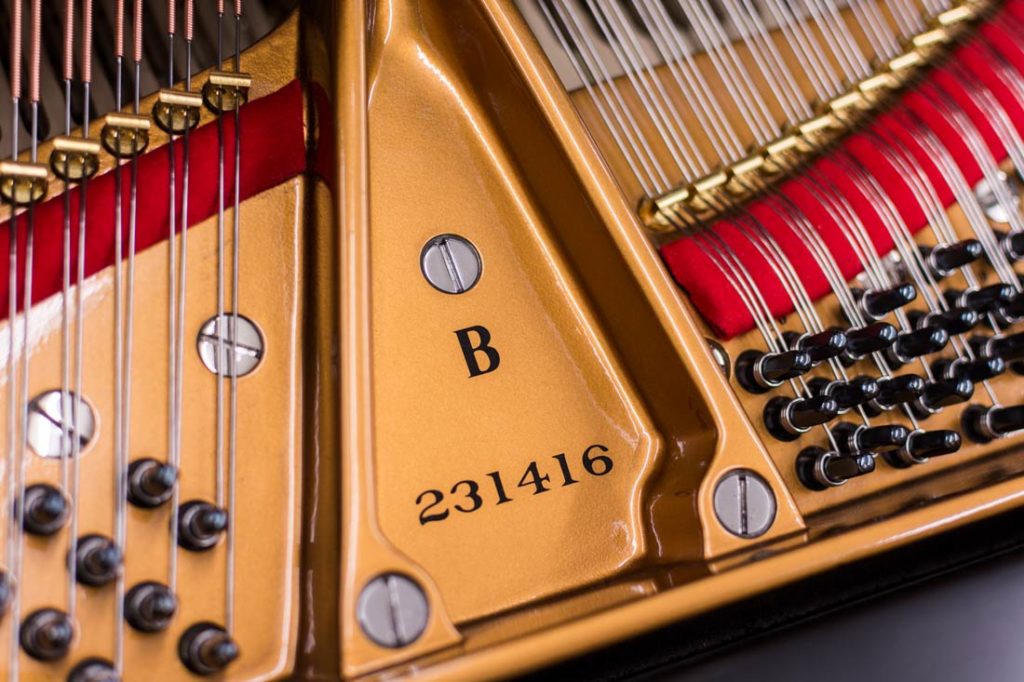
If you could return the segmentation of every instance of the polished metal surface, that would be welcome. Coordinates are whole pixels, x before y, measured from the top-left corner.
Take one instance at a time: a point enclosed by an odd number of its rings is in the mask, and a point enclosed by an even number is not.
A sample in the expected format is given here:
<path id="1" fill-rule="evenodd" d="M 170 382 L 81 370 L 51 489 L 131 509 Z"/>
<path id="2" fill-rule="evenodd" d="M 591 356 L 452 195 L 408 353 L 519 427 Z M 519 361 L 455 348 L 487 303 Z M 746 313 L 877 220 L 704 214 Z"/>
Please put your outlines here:
<path id="1" fill-rule="evenodd" d="M 29 445 L 35 453 L 42 457 L 51 458 L 69 457 L 74 452 L 80 452 L 92 440 L 95 433 L 95 419 L 92 409 L 86 400 L 81 400 L 81 425 L 75 423 L 75 394 L 68 391 L 62 411 L 61 406 L 61 390 L 52 390 L 39 395 L 32 402 L 29 407 L 27 440 Z M 76 437 L 80 439 L 80 448 L 74 448 L 71 441 Z"/>
<path id="2" fill-rule="evenodd" d="M 211 318 L 201 327 L 197 340 L 197 349 L 203 363 L 212 373 L 224 376 L 244 376 L 254 371 L 261 361 L 265 351 L 263 338 L 257 326 L 247 318 L 226 313 L 219 318 Z M 237 319 L 237 333 L 234 327 Z M 219 336 L 221 327 L 223 336 Z"/>
<path id="3" fill-rule="evenodd" d="M 776 513 L 776 502 L 775 497 L 767 483 L 754 472 L 740 469 L 729 472 L 717 484 L 714 496 L 714 505 L 717 518 L 724 528 L 736 536 L 746 538 L 754 538 L 764 534 L 772 526 Z"/>
<path id="4" fill-rule="evenodd" d="M 380 646 L 391 648 L 404 647 L 418 639 L 428 625 L 429 605 L 422 589 L 408 577 L 398 574 L 389 574 L 376 577 L 362 590 L 357 606 L 357 618 L 365 634 Z"/>

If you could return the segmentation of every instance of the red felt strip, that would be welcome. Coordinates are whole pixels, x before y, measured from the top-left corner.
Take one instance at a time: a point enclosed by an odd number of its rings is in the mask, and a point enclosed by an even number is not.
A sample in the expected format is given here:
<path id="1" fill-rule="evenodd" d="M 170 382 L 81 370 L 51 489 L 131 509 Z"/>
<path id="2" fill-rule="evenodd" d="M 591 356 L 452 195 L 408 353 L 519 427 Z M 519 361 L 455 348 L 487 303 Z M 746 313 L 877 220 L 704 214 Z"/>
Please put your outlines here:
<path id="1" fill-rule="evenodd" d="M 306 168 L 307 154 L 304 138 L 302 85 L 294 81 L 281 89 L 247 104 L 240 111 L 242 165 L 240 171 L 240 197 L 245 199 L 277 185 L 303 172 Z M 137 253 L 166 240 L 169 235 L 169 148 L 163 147 L 147 152 L 138 159 Z M 35 250 L 33 288 L 33 301 L 37 302 L 61 291 L 64 196 L 55 195 L 35 207 Z M 188 225 L 193 226 L 217 213 L 218 130 L 214 122 L 190 132 L 190 183 Z M 85 262 L 86 277 L 114 263 L 114 172 L 109 172 L 88 182 L 86 202 L 87 226 Z M 225 159 L 225 196 L 229 206 L 234 189 L 234 115 L 224 115 Z M 71 192 L 73 280 L 78 251 L 78 208 L 81 191 L 76 187 Z M 129 201 L 129 167 L 123 166 L 123 228 L 126 248 Z M 176 195 L 180 211 L 182 188 L 183 146 L 180 141 L 174 144 L 177 172 Z M 0 301 L 7 301 L 9 262 L 5 256 L 0 261 Z M 24 213 L 16 218 L 19 253 L 23 255 L 28 215 Z M 11 230 L 9 220 L 0 231 L 0 255 L 8 252 Z M 23 281 L 24 261 L 23 256 L 19 260 L 18 282 Z M 0 315 L 5 318 L 9 311 L 3 310 Z"/>
<path id="2" fill-rule="evenodd" d="M 983 175 L 960 130 L 942 114 L 939 102 L 950 102 L 970 119 L 994 158 L 1001 161 L 1007 154 L 985 110 L 972 99 L 967 88 L 955 72 L 957 65 L 964 67 L 975 82 L 989 89 L 1018 131 L 1024 133 L 1024 104 L 1005 80 L 1004 68 L 1024 73 L 1024 51 L 1019 42 L 1024 33 L 1024 0 L 1008 0 L 999 14 L 978 30 L 980 35 L 956 51 L 948 65 L 933 71 L 915 90 L 907 93 L 887 112 L 878 116 L 867 130 L 849 136 L 840 146 L 855 160 L 856 166 L 875 178 L 908 228 L 914 233 L 925 227 L 926 217 L 902 171 L 882 152 L 895 141 L 905 144 L 915 165 L 927 175 L 938 199 L 947 207 L 955 197 L 934 160 L 907 127 L 923 122 L 948 150 L 967 183 L 973 186 Z M 878 253 L 883 254 L 893 249 L 893 240 L 874 203 L 855 183 L 850 168 L 827 157 L 816 160 L 800 179 L 789 179 L 778 188 L 785 200 L 763 198 L 751 203 L 746 209 L 774 238 L 793 264 L 808 294 L 815 300 L 831 292 L 817 259 L 786 220 L 787 204 L 797 207 L 826 243 L 835 262 L 848 280 L 863 270 L 847 238 L 831 216 L 822 197 L 824 188 L 833 187 L 852 207 Z M 662 246 L 661 255 L 676 281 L 687 291 L 694 305 L 721 337 L 729 338 L 752 329 L 755 322 L 730 278 L 708 256 L 695 237 L 686 237 Z M 740 260 L 775 317 L 783 317 L 795 309 L 777 274 L 736 226 L 722 221 L 710 227 Z"/>

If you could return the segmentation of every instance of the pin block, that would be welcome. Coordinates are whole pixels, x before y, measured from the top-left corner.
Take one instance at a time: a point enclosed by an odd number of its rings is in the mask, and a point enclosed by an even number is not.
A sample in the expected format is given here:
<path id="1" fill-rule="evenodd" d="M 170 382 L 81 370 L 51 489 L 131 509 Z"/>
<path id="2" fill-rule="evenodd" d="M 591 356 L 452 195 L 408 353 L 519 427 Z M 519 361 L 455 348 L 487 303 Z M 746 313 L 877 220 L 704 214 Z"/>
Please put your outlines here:
<path id="1" fill-rule="evenodd" d="M 105 123 L 101 132 L 101 140 L 104 147 L 111 154 L 120 158 L 129 157 L 144 152 L 148 145 L 149 139 L 150 120 L 146 116 L 118 113 L 110 113 L 105 118 Z"/>
<path id="2" fill-rule="evenodd" d="M 235 110 L 247 102 L 249 90 L 252 83 L 252 78 L 250 74 L 218 71 L 213 71 L 203 89 L 203 97 L 208 108 L 216 113 L 222 113 Z"/>
<path id="3" fill-rule="evenodd" d="M 48 188 L 48 169 L 44 164 L 9 161 L 0 161 L 0 196 L 6 202 L 17 206 L 21 206 L 40 201 L 46 195 Z"/>
<path id="4" fill-rule="evenodd" d="M 170 89 L 164 89 L 159 92 L 157 102 L 154 106 L 152 112 L 155 121 L 160 128 L 171 135 L 180 135 L 198 125 L 203 100 L 201 94 Z"/>
<path id="5" fill-rule="evenodd" d="M 66 182 L 78 182 L 91 177 L 96 173 L 99 167 L 99 155 L 101 148 L 100 141 L 86 138 L 67 136 L 61 136 L 54 139 L 53 144 L 53 150 L 50 156 L 50 167 L 56 175 Z"/>

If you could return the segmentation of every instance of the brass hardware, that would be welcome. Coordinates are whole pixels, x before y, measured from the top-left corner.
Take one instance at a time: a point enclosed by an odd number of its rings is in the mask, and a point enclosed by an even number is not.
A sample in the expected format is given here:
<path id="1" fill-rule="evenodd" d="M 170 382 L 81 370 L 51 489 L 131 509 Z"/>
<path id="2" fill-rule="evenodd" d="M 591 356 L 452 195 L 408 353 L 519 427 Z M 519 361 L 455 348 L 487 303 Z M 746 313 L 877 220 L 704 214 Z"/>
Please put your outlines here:
<path id="1" fill-rule="evenodd" d="M 23 206 L 37 202 L 44 198 L 48 189 L 48 168 L 45 164 L 10 161 L 0 161 L 0 195 L 7 203 L 17 206 Z"/>
<path id="2" fill-rule="evenodd" d="M 114 156 L 121 158 L 129 157 L 144 152 L 149 143 L 149 131 L 151 124 L 149 118 L 139 115 L 116 113 L 106 115 L 101 133 L 101 140 L 105 149 Z"/>
<path id="3" fill-rule="evenodd" d="M 154 105 L 152 111 L 155 122 L 163 130 L 172 135 L 180 135 L 198 125 L 203 99 L 199 93 L 187 92 L 170 89 L 163 89 L 159 92 L 157 101 Z"/>
<path id="4" fill-rule="evenodd" d="M 221 113 L 233 111 L 248 101 L 248 94 L 252 84 L 252 76 L 247 73 L 239 73 L 219 71 L 212 71 L 203 89 L 203 98 L 208 108 L 216 113 Z"/>
<path id="5" fill-rule="evenodd" d="M 87 138 L 67 136 L 61 136 L 54 139 L 53 146 L 49 161 L 50 167 L 56 175 L 66 182 L 79 182 L 95 175 L 99 167 L 99 154 L 101 150 L 101 145 L 99 141 Z"/>
<path id="6" fill-rule="evenodd" d="M 781 136 L 765 145 L 760 154 L 761 161 L 754 162 L 748 157 L 686 185 L 640 202 L 639 215 L 647 226 L 657 230 L 673 225 L 680 214 L 677 208 L 683 202 L 689 204 L 706 218 L 713 217 L 714 209 L 720 202 L 712 201 L 710 194 L 725 185 L 736 199 L 743 200 L 760 190 L 771 175 L 789 169 L 816 154 L 822 147 L 848 131 L 868 113 L 880 105 L 921 69 L 933 62 L 940 48 L 953 42 L 970 21 L 978 18 L 993 4 L 986 1 L 963 0 L 961 4 L 938 15 L 933 26 L 909 39 L 907 51 L 884 64 L 879 72 L 855 84 L 846 92 L 823 104 L 815 117 L 799 123 Z M 742 175 L 750 175 L 752 180 L 741 185 L 727 180 Z"/>

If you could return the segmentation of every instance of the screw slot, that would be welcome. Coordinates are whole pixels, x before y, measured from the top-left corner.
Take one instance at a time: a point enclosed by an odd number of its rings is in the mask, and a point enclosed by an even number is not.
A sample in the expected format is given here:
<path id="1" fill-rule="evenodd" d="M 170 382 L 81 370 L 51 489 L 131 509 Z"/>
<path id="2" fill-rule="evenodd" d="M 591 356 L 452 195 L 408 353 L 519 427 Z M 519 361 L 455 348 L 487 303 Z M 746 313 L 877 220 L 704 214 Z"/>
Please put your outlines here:
<path id="1" fill-rule="evenodd" d="M 93 439 L 95 434 L 95 417 L 91 406 L 83 399 L 81 403 L 81 428 L 76 428 L 75 419 L 75 393 L 68 391 L 64 406 L 61 410 L 62 394 L 61 390 L 50 390 L 39 395 L 31 401 L 29 407 L 27 440 L 30 447 L 38 455 L 45 458 L 56 458 L 69 457 L 74 454 L 73 439 L 78 436 L 80 454 Z"/>
<path id="2" fill-rule="evenodd" d="M 237 316 L 237 336 L 234 332 L 235 315 L 226 311 L 222 316 L 214 316 L 201 326 L 197 339 L 197 350 L 201 360 L 206 368 L 213 373 L 223 377 L 241 377 L 252 373 L 261 362 L 265 352 L 264 338 L 254 322 L 241 315 Z M 217 334 L 222 334 L 220 340 Z"/>
<path id="3" fill-rule="evenodd" d="M 410 645 L 420 637 L 427 627 L 429 612 L 429 606 L 425 593 L 412 579 L 400 574 L 391 573 L 380 575 L 370 581 L 362 590 L 357 605 L 357 619 L 365 635 L 372 641 L 380 646 L 388 648 L 400 648 Z"/>
<path id="4" fill-rule="evenodd" d="M 462 294 L 473 288 L 480 279 L 482 272 L 482 263 L 479 253 L 473 244 L 465 238 L 452 234 L 443 234 L 430 239 L 423 248 L 420 260 L 422 273 L 428 282 L 439 291 L 450 294 Z"/>
<path id="5" fill-rule="evenodd" d="M 769 485 L 756 473 L 747 469 L 738 469 L 729 472 L 721 478 L 716 486 L 713 497 L 713 503 L 717 519 L 724 529 L 736 536 L 746 539 L 756 538 L 767 532 L 773 524 L 776 514 L 776 499 Z"/>

